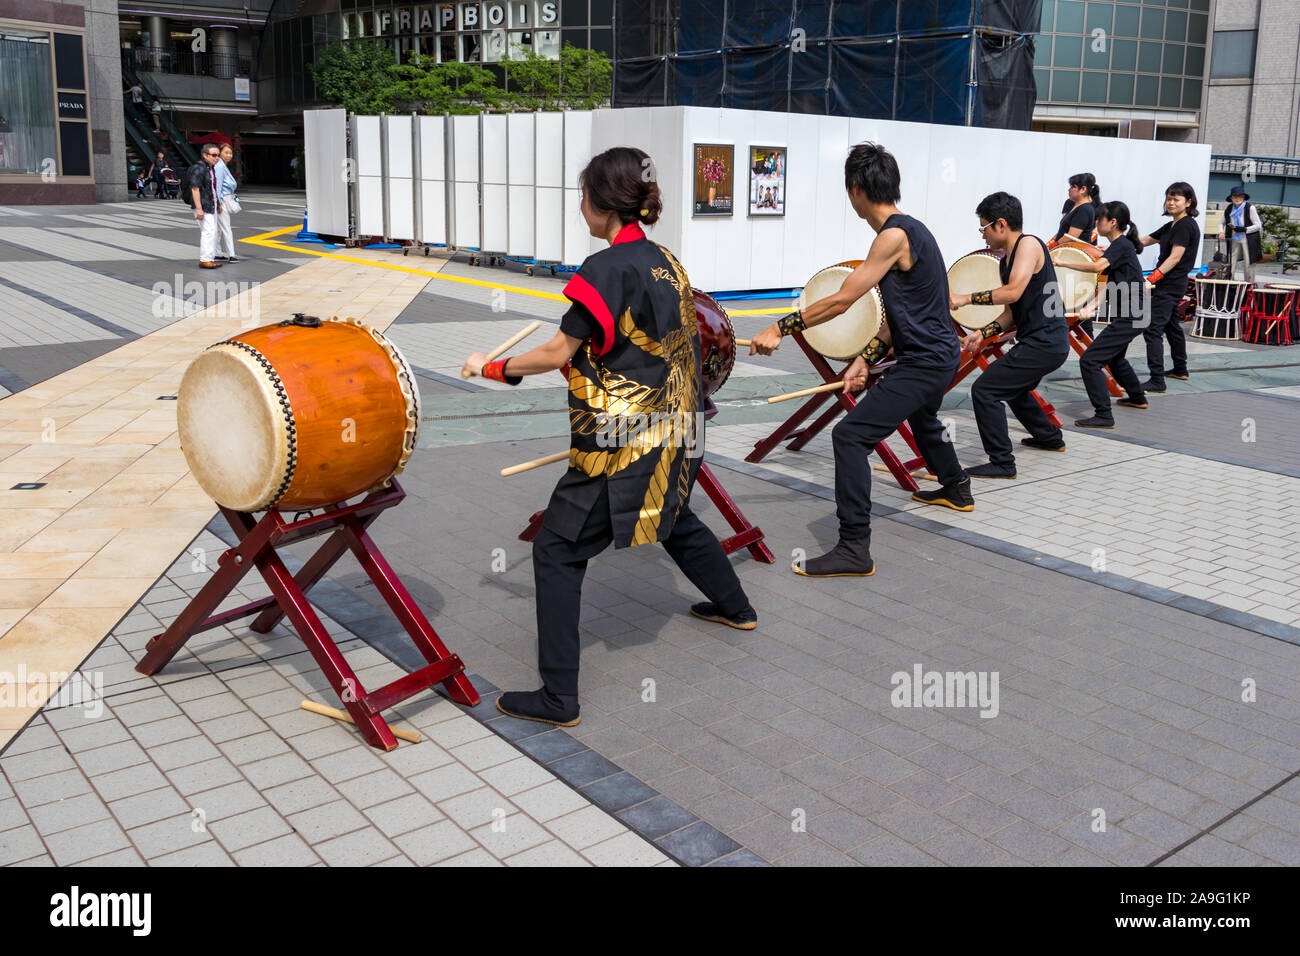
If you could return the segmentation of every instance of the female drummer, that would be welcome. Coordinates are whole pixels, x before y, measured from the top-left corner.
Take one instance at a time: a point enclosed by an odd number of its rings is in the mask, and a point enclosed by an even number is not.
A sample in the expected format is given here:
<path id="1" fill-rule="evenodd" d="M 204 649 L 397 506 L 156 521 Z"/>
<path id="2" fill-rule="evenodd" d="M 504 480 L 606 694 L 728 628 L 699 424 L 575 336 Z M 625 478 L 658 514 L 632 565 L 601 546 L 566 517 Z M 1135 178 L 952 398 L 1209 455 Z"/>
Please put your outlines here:
<path id="1" fill-rule="evenodd" d="M 593 237 L 605 239 L 611 247 L 589 256 L 563 290 L 572 303 L 552 341 L 506 361 L 487 362 L 478 351 L 466 358 L 465 371 L 515 385 L 526 375 L 549 373 L 567 365 L 571 443 L 568 470 L 555 488 L 533 547 L 541 688 L 532 692 L 507 692 L 498 699 L 498 709 L 512 716 L 563 726 L 578 724 L 579 622 L 582 585 L 588 561 L 613 542 L 616 548 L 659 542 L 708 601 L 691 607 L 692 615 L 749 631 L 758 619 L 716 536 L 693 514 L 687 502 L 703 452 L 701 362 L 698 326 L 689 278 L 672 253 L 646 238 L 640 224 L 656 223 L 662 208 L 659 186 L 643 177 L 651 159 L 640 149 L 617 147 L 595 156 L 581 173 L 581 210 Z"/>
<path id="2" fill-rule="evenodd" d="M 1095 243 L 1096 238 L 1095 223 L 1101 204 L 1099 187 L 1092 173 L 1080 173 L 1070 177 L 1068 181 L 1068 200 L 1057 230 L 1048 244 L 1049 249 L 1064 241 L 1073 239 L 1087 243 Z"/>
<path id="3" fill-rule="evenodd" d="M 1146 279 L 1152 285 L 1150 325 L 1144 330 L 1150 379 L 1142 384 L 1144 392 L 1166 392 L 1165 376 L 1181 380 L 1188 380 L 1186 340 L 1176 308 L 1186 292 L 1188 274 L 1195 262 L 1201 242 L 1196 194 L 1189 182 L 1174 182 L 1166 191 L 1164 215 L 1171 217 L 1171 221 L 1140 240 L 1142 248 L 1159 243 L 1160 255 L 1158 267 Z M 1166 337 L 1169 341 L 1173 368 L 1167 372 L 1164 367 L 1163 343 Z"/>
<path id="4" fill-rule="evenodd" d="M 1085 428 L 1114 428 L 1114 422 L 1104 369 L 1108 367 L 1115 379 L 1126 392 L 1126 397 L 1118 400 L 1117 404 L 1142 410 L 1148 407 L 1137 373 L 1125 357 L 1130 342 L 1143 333 L 1149 303 L 1138 257 L 1140 234 L 1130 217 L 1130 210 L 1124 202 L 1114 201 L 1103 205 L 1098 221 L 1098 230 L 1110 243 L 1098 260 L 1083 263 L 1059 262 L 1056 267 L 1091 273 L 1104 273 L 1107 279 L 1104 298 L 1105 316 L 1110 324 L 1098 335 L 1080 358 L 1080 370 L 1094 413 L 1091 417 L 1076 420 L 1074 425 Z"/>

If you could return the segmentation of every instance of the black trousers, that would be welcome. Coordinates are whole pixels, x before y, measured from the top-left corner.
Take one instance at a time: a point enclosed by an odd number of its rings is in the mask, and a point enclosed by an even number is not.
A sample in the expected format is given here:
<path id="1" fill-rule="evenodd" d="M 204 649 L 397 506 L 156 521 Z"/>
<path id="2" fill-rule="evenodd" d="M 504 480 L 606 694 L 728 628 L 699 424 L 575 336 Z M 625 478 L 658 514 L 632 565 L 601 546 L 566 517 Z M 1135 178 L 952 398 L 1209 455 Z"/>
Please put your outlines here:
<path id="1" fill-rule="evenodd" d="M 956 368 L 944 365 L 936 368 L 907 363 L 897 365 L 880 380 L 862 393 L 855 407 L 831 430 L 836 468 L 835 485 L 840 537 L 845 540 L 860 540 L 870 535 L 871 483 L 872 468 L 869 458 L 876 445 L 894 432 L 904 420 L 908 423 L 924 460 L 943 485 L 962 480 L 964 474 L 950 440 L 945 437 L 943 426 L 937 416 L 947 388 L 951 383 Z"/>
<path id="2" fill-rule="evenodd" d="M 543 526 L 534 541 L 533 553 L 538 631 L 538 665 L 544 686 L 554 694 L 577 695 L 580 654 L 579 622 L 581 606 L 581 590 L 589 559 L 603 551 L 613 540 L 607 489 L 602 491 L 576 541 L 569 541 Z M 689 509 L 689 501 L 682 509 L 669 537 L 663 543 L 666 551 L 691 582 L 725 614 L 733 615 L 750 605 L 736 574 L 714 533 Z"/>
<path id="3" fill-rule="evenodd" d="M 1143 332 L 1147 349 L 1147 360 L 1151 381 L 1158 386 L 1165 385 L 1164 342 L 1168 338 L 1173 370 L 1181 375 L 1187 372 L 1187 358 L 1185 333 L 1176 313 L 1177 306 L 1183 297 L 1181 289 L 1168 290 L 1157 288 L 1151 295 L 1151 325 Z"/>
<path id="4" fill-rule="evenodd" d="M 1117 382 L 1129 396 L 1136 397 L 1144 393 L 1139 378 L 1131 363 L 1125 357 L 1129 344 L 1136 338 L 1144 334 L 1144 330 L 1125 323 L 1111 322 L 1093 341 L 1080 358 L 1080 371 L 1088 396 L 1097 416 L 1108 419 L 1112 417 L 1111 402 L 1104 371 L 1108 367 Z"/>
<path id="5" fill-rule="evenodd" d="M 1033 438 L 1049 442 L 1063 440 L 1061 430 L 1053 424 L 1031 393 L 1039 384 L 1043 376 L 1063 365 L 1068 352 L 1061 354 L 1018 344 L 983 371 L 971 389 L 972 402 L 982 444 L 991 461 L 995 464 L 1014 467 L 1015 460 L 1005 412 L 1001 406 L 1004 401 Z"/>

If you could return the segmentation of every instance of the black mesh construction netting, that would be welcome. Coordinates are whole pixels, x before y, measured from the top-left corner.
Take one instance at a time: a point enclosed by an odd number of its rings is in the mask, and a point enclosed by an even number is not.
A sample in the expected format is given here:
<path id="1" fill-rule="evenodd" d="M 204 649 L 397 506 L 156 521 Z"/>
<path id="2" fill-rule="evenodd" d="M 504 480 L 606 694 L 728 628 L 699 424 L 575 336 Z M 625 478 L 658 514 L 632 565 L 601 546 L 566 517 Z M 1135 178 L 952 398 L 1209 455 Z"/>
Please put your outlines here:
<path id="1" fill-rule="evenodd" d="M 1032 71 L 1035 35 L 1039 29 L 1043 0 L 745 0 L 615 0 L 616 48 L 614 106 L 685 105 L 800 112 L 1028 130 L 1036 100 Z"/>

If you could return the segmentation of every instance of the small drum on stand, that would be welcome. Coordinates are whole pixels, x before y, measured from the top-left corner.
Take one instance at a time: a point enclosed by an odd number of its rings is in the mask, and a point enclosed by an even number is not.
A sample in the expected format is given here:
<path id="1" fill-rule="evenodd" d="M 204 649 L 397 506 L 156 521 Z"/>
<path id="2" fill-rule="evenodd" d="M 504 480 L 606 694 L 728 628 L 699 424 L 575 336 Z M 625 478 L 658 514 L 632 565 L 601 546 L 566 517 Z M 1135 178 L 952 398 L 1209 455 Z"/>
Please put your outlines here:
<path id="1" fill-rule="evenodd" d="M 812 348 L 825 357 L 838 361 L 850 362 L 859 356 L 873 337 L 878 333 L 885 318 L 883 299 L 877 287 L 873 287 L 843 313 L 830 320 L 803 330 L 802 335 Z M 838 292 L 847 278 L 860 262 L 846 262 L 822 269 L 809 280 L 802 291 L 798 304 L 800 310 L 806 309 L 814 302 Z"/>
<path id="2" fill-rule="evenodd" d="M 1244 341 L 1254 344 L 1279 345 L 1290 345 L 1295 339 L 1292 333 L 1296 319 L 1295 302 L 1300 286 L 1281 284 L 1255 285 L 1249 294 L 1246 312 L 1246 322 L 1242 337 Z"/>
<path id="3" fill-rule="evenodd" d="M 299 318 L 251 330 L 209 347 L 186 370 L 176 396 L 180 442 L 189 467 L 203 490 L 221 506 L 248 513 L 269 509 L 306 510 L 342 501 L 383 485 L 402 471 L 415 447 L 420 421 L 419 391 L 410 367 L 395 346 L 380 332 L 356 320 Z"/>
<path id="4" fill-rule="evenodd" d="M 956 294 L 968 294 L 997 288 L 1003 285 L 1000 274 L 1000 264 L 1005 255 L 1004 251 L 985 248 L 960 257 L 947 272 L 950 291 Z M 978 305 L 970 304 L 962 307 L 951 313 L 954 320 L 962 329 L 968 332 L 981 330 L 990 323 L 999 319 L 1006 307 L 1002 305 Z"/>
<path id="5" fill-rule="evenodd" d="M 1211 279 L 1198 277 L 1196 281 L 1197 303 L 1193 327 L 1190 334 L 1195 337 L 1218 340 L 1239 340 L 1241 331 L 1241 317 L 1250 283 L 1229 279 Z"/>
<path id="6" fill-rule="evenodd" d="M 733 369 L 736 355 L 735 335 L 727 313 L 719 303 L 706 293 L 693 287 L 692 292 L 699 331 L 703 388 L 706 399 L 706 407 L 713 408 L 710 396 L 724 385 Z"/>
<path id="7" fill-rule="evenodd" d="M 1077 313 L 1096 298 L 1102 296 L 1105 279 L 1097 273 L 1082 272 L 1074 269 L 1063 268 L 1056 271 L 1059 290 L 1067 313 Z M 1102 250 L 1090 244 L 1078 242 L 1063 242 L 1051 251 L 1050 255 L 1054 264 L 1065 263 L 1093 263 L 1102 257 Z"/>

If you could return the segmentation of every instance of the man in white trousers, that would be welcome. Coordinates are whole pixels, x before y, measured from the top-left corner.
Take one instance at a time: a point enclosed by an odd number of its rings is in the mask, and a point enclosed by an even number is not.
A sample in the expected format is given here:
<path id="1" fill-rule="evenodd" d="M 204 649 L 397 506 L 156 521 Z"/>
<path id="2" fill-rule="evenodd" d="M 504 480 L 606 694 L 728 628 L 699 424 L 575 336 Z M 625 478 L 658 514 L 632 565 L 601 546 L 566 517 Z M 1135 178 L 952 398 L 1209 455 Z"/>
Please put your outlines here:
<path id="1" fill-rule="evenodd" d="M 236 255 L 230 217 L 229 200 L 237 190 L 237 183 L 229 169 L 229 165 L 233 160 L 233 147 L 228 142 L 219 147 L 220 158 L 215 167 L 217 194 L 220 204 L 220 210 L 217 215 L 218 229 L 217 259 L 232 262 L 240 261 Z"/>
<path id="2" fill-rule="evenodd" d="M 215 167 L 219 159 L 218 147 L 214 144 L 206 144 L 203 148 L 201 161 L 192 165 L 187 172 L 185 185 L 200 229 L 200 244 L 199 263 L 202 268 L 215 269 L 221 266 L 215 260 L 218 225 L 218 217 L 221 207 L 217 190 Z"/>

